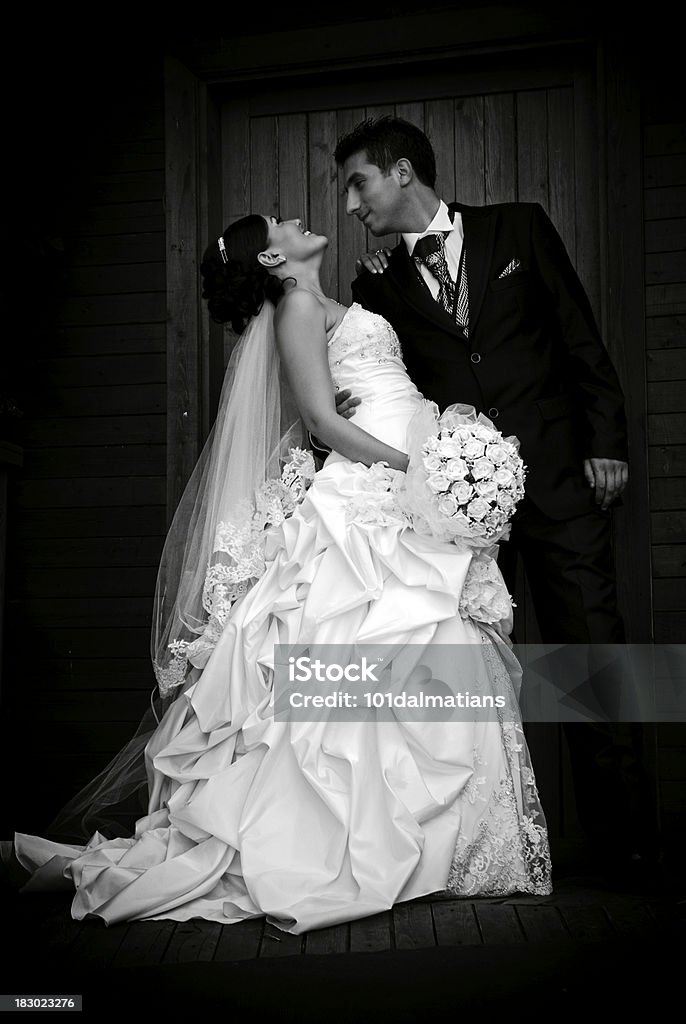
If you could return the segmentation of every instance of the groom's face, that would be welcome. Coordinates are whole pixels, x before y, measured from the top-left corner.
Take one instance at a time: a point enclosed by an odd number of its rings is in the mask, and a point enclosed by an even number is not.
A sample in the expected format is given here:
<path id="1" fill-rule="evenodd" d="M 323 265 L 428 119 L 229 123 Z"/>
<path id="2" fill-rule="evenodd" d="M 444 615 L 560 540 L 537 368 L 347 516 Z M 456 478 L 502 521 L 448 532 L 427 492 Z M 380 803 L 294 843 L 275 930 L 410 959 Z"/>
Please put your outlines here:
<path id="1" fill-rule="evenodd" d="M 343 177 L 345 185 L 346 203 L 346 212 L 357 217 L 376 237 L 396 230 L 394 224 L 402 199 L 399 174 L 394 164 L 387 172 L 373 164 L 369 163 L 366 151 L 362 151 L 349 157 L 343 165 Z"/>

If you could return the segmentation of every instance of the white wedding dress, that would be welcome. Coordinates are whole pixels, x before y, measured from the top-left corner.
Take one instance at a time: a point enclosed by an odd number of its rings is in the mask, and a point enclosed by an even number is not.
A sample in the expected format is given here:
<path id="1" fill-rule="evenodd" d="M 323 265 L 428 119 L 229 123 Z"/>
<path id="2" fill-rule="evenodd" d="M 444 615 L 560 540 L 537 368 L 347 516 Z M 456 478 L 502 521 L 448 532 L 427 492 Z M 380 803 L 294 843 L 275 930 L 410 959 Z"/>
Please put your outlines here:
<path id="1" fill-rule="evenodd" d="M 273 718 L 273 671 L 275 643 L 480 644 L 487 648 L 495 686 L 513 688 L 496 647 L 497 631 L 468 617 L 463 597 L 473 555 L 417 533 L 378 504 L 369 469 L 332 452 L 293 515 L 269 534 L 266 572 L 233 607 L 216 647 L 167 711 L 147 747 L 149 807 L 130 838 L 106 839 L 97 832 L 84 848 L 17 833 L 14 843 L 17 858 L 32 874 L 30 887 L 74 884 L 73 918 L 95 915 L 110 923 L 126 920 L 203 918 L 228 924 L 262 914 L 283 930 L 298 933 L 368 915 L 437 890 L 468 896 L 551 892 L 551 870 L 546 828 L 520 722 L 392 720 L 288 722 Z M 386 321 L 356 304 L 349 308 L 329 344 L 331 373 L 337 387 L 350 387 L 361 400 L 354 423 L 391 445 L 405 451 L 408 424 L 424 401 L 404 369 L 397 337 Z"/>

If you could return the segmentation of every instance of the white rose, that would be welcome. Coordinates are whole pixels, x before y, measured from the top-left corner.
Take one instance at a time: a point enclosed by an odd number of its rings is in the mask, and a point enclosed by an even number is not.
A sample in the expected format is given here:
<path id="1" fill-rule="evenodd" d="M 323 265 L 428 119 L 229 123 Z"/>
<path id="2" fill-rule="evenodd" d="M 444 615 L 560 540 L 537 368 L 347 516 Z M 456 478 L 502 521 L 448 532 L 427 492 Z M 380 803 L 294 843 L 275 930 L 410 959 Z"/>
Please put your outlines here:
<path id="1" fill-rule="evenodd" d="M 465 458 L 472 460 L 480 457 L 484 455 L 485 446 L 483 442 L 473 437 L 464 444 L 464 454 Z"/>
<path id="2" fill-rule="evenodd" d="M 475 484 L 475 488 L 477 495 L 488 500 L 496 497 L 498 490 L 496 483 L 492 480 L 481 480 Z"/>
<path id="3" fill-rule="evenodd" d="M 476 438 L 485 442 L 492 441 L 493 439 L 494 433 L 493 429 L 481 423 L 477 423 L 473 429 L 473 433 Z"/>
<path id="4" fill-rule="evenodd" d="M 504 462 L 508 456 L 504 446 L 500 443 L 496 443 L 487 444 L 486 451 L 486 455 L 494 464 L 498 465 Z"/>
<path id="5" fill-rule="evenodd" d="M 514 506 L 514 502 L 510 494 L 504 491 L 500 491 L 498 494 L 496 499 L 498 507 L 509 513 Z"/>
<path id="6" fill-rule="evenodd" d="M 440 441 L 438 450 L 442 457 L 450 458 L 460 456 L 462 448 L 459 440 L 452 437 L 447 437 Z"/>
<path id="7" fill-rule="evenodd" d="M 488 512 L 490 507 L 488 502 L 482 498 L 476 497 L 467 505 L 467 512 L 474 520 L 481 521 Z"/>
<path id="8" fill-rule="evenodd" d="M 438 455 L 434 454 L 428 454 L 423 457 L 423 463 L 424 467 L 428 473 L 432 473 L 438 470 L 442 466 L 442 461 Z"/>
<path id="9" fill-rule="evenodd" d="M 464 505 L 472 496 L 474 492 L 471 484 L 464 480 L 454 482 L 451 486 L 450 490 L 460 504 Z"/>
<path id="10" fill-rule="evenodd" d="M 472 469 L 472 474 L 475 479 L 484 479 L 492 477 L 495 468 L 488 458 L 482 457 L 476 460 Z"/>
<path id="11" fill-rule="evenodd" d="M 510 469 L 500 467 L 502 468 L 497 469 L 493 478 L 496 483 L 497 484 L 502 487 L 510 487 L 514 482 L 514 475 Z"/>
<path id="12" fill-rule="evenodd" d="M 446 473 L 454 480 L 460 480 L 465 478 L 469 470 L 467 464 L 462 458 L 451 458 L 447 463 L 445 469 Z"/>
<path id="13" fill-rule="evenodd" d="M 429 475 L 426 482 L 431 490 L 436 493 L 447 491 L 450 485 L 450 481 L 445 474 L 438 472 L 434 472 Z"/>
<path id="14" fill-rule="evenodd" d="M 450 492 L 441 496 L 437 503 L 439 512 L 446 516 L 454 516 L 458 509 L 458 503 L 455 497 Z"/>

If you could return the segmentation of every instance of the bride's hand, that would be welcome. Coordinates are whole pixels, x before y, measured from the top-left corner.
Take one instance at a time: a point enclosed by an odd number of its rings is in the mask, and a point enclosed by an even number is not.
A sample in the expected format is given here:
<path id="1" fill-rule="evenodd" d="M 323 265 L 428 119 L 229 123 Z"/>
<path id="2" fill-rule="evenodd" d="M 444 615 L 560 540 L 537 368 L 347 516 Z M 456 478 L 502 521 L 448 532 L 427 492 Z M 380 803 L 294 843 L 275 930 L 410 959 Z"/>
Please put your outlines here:
<path id="1" fill-rule="evenodd" d="M 336 412 L 348 420 L 355 414 L 355 407 L 361 403 L 361 399 L 353 396 L 350 389 L 344 389 L 335 393 Z"/>
<path id="2" fill-rule="evenodd" d="M 356 270 L 359 275 L 363 269 L 375 274 L 379 273 L 381 274 L 388 268 L 391 249 L 387 247 L 372 252 L 368 252 L 361 255 L 356 261 Z"/>

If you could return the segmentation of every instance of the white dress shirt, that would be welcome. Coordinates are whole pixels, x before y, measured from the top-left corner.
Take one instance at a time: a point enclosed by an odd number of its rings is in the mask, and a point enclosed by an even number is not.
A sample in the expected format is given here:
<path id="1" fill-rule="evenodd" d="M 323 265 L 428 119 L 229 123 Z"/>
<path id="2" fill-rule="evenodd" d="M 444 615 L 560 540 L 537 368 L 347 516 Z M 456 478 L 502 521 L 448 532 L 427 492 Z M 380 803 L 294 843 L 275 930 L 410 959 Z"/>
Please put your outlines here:
<path id="1" fill-rule="evenodd" d="M 405 233 L 401 235 L 411 257 L 417 241 L 426 235 L 439 232 L 447 232 L 445 239 L 445 256 L 449 272 L 453 281 L 456 282 L 462 248 L 464 232 L 461 214 L 457 210 L 451 222 L 447 205 L 441 200 L 436 215 L 428 226 L 423 232 L 415 233 Z M 440 284 L 438 280 L 423 263 L 415 264 L 421 276 L 429 288 L 434 299 L 438 299 Z"/>

